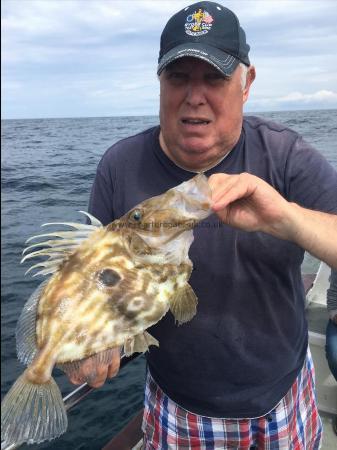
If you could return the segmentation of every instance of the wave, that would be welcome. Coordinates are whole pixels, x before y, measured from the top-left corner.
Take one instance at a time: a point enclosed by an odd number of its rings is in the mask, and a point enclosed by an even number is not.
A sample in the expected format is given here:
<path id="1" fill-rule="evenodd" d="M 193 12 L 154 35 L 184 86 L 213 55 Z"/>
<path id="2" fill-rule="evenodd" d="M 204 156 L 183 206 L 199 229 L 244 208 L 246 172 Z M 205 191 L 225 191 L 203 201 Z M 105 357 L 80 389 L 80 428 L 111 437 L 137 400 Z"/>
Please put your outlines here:
<path id="1" fill-rule="evenodd" d="M 47 190 L 54 190 L 59 189 L 60 186 L 51 183 L 47 181 L 29 181 L 22 179 L 2 180 L 1 185 L 3 190 L 15 190 L 21 192 L 31 192 Z"/>

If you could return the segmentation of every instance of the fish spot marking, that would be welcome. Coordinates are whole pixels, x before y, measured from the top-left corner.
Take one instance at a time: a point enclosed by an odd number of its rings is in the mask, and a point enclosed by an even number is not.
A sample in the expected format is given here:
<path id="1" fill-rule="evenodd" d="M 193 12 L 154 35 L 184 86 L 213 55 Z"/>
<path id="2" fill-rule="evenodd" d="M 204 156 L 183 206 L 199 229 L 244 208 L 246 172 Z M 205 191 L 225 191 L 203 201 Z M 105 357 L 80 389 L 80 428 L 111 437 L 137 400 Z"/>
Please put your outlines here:
<path id="1" fill-rule="evenodd" d="M 153 303 L 149 297 L 142 292 L 136 293 L 131 292 L 122 296 L 114 301 L 114 307 L 119 315 L 129 321 L 133 321 L 137 322 L 140 318 L 139 313 L 144 310 L 152 310 Z"/>
<path id="2" fill-rule="evenodd" d="M 131 311 L 141 311 L 146 305 L 146 303 L 142 297 L 135 297 L 129 302 L 128 306 L 128 310 Z"/>
<path id="3" fill-rule="evenodd" d="M 118 273 L 118 272 L 112 269 L 103 269 L 102 271 L 98 272 L 98 273 L 97 277 L 99 282 L 104 286 L 108 287 L 112 287 L 116 285 L 120 282 L 121 278 L 121 277 Z"/>

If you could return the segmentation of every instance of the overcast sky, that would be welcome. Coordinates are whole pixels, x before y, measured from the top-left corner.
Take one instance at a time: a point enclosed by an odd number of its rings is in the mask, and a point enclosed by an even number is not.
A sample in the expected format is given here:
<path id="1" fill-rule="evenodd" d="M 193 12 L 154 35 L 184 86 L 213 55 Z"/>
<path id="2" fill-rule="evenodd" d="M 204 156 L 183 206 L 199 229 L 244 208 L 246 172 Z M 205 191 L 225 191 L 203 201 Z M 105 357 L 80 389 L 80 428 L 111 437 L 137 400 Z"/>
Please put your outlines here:
<path id="1" fill-rule="evenodd" d="M 159 89 L 156 71 L 160 34 L 170 15 L 195 1 L 167 0 L 2 0 L 2 118 L 84 117 L 130 115 L 156 115 L 158 111 Z M 272 0 L 266 1 L 246 0 L 224 1 L 217 2 L 235 11 L 246 33 L 251 49 L 250 57 L 257 70 L 257 78 L 252 88 L 246 111 L 262 111 L 337 108 L 337 0 Z"/>

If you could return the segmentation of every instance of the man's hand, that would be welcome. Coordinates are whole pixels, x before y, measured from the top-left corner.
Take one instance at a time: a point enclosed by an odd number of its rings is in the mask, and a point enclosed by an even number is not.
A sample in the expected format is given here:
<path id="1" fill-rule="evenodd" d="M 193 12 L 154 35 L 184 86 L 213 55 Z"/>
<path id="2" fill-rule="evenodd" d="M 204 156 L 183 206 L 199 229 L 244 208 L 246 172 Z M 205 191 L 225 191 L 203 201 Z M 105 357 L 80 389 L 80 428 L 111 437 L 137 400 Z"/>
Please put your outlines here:
<path id="1" fill-rule="evenodd" d="M 79 371 L 70 375 L 69 376 L 69 380 L 74 384 L 81 384 L 86 381 L 91 387 L 97 388 L 103 385 L 107 378 L 111 378 L 117 375 L 120 365 L 120 350 L 116 348 L 113 352 L 111 364 L 107 364 L 101 363 L 97 366 L 96 356 L 92 356 L 87 359 L 82 363 Z"/>
<path id="2" fill-rule="evenodd" d="M 224 223 L 248 231 L 260 231 L 270 234 L 275 237 L 291 241 L 297 244 L 332 267 L 337 269 L 337 216 L 303 208 L 296 204 L 288 202 L 271 186 L 263 180 L 253 175 L 246 173 L 236 175 L 214 174 L 209 179 L 209 184 L 212 190 L 212 208 Z"/>
<path id="3" fill-rule="evenodd" d="M 263 180 L 253 175 L 246 173 L 236 175 L 216 174 L 209 177 L 209 182 L 212 192 L 212 208 L 224 223 L 248 231 L 264 231 L 270 234 L 276 234 L 280 225 L 285 219 L 285 212 L 288 207 L 288 203 L 276 190 Z"/>

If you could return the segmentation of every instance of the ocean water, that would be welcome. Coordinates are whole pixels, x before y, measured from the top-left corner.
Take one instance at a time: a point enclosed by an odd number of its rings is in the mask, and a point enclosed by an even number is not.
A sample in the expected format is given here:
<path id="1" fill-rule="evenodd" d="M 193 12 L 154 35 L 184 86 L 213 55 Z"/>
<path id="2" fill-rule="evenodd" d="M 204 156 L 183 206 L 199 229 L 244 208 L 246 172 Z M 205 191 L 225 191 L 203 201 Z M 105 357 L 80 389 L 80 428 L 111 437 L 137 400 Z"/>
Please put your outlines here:
<path id="1" fill-rule="evenodd" d="M 41 281 L 39 277 L 23 276 L 29 265 L 20 263 L 24 243 L 31 235 L 38 234 L 40 225 L 45 222 L 82 221 L 84 217 L 76 211 L 86 210 L 91 187 L 98 162 L 107 148 L 120 139 L 138 132 L 158 123 L 158 117 L 137 117 L 86 118 L 6 120 L 2 121 L 2 257 L 1 261 L 2 281 L 1 313 L 2 333 L 2 371 L 1 392 L 3 397 L 13 382 L 23 370 L 23 366 L 17 361 L 14 336 L 16 323 L 21 310 L 28 297 Z M 33 450 L 37 448 L 59 450 L 100 449 L 113 435 L 117 433 L 142 406 L 145 365 L 144 357 L 140 357 L 123 369 L 118 376 L 93 393 L 68 413 L 69 425 L 67 433 L 57 440 L 37 446 L 22 446 Z M 284 124 L 297 131 L 320 151 L 337 170 L 337 110 L 303 111 L 260 113 L 256 114 Z M 55 376 L 64 396 L 74 388 L 61 372 L 55 370 Z M 319 262 L 307 254 L 303 266 L 303 272 L 313 272 L 317 267 Z"/>

